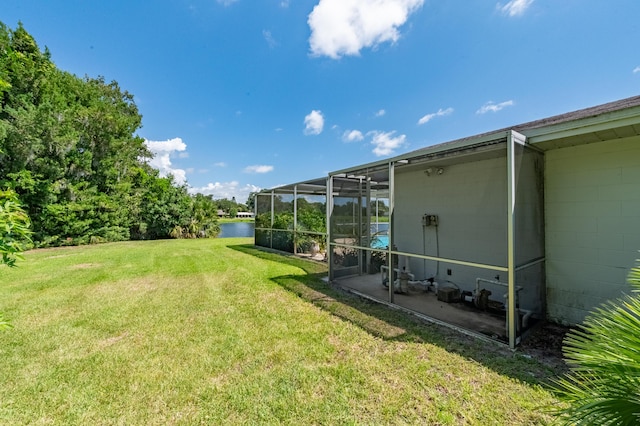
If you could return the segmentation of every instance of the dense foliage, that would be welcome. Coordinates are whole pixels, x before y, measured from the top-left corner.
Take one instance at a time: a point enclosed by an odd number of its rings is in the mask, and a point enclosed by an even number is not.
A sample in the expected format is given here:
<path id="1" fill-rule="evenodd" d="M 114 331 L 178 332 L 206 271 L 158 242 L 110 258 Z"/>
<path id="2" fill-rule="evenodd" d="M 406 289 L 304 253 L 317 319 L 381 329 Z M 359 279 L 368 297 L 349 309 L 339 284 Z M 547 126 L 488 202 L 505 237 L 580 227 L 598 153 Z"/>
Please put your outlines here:
<path id="1" fill-rule="evenodd" d="M 0 266 L 5 265 L 11 267 L 16 266 L 16 261 L 20 258 L 22 258 L 21 253 L 27 245 L 31 242 L 30 237 L 31 233 L 29 229 L 30 222 L 28 217 L 20 205 L 16 194 L 12 191 L 0 191 Z M 10 328 L 11 324 L 4 317 L 3 312 L 0 312 L 0 330 Z"/>
<path id="2" fill-rule="evenodd" d="M 599 308 L 585 319 L 582 329 L 571 332 L 565 340 L 564 353 L 570 367 L 570 372 L 555 383 L 555 394 L 568 405 L 557 409 L 562 424 L 607 425 L 636 425 L 640 423 L 640 267 L 636 266 L 631 272 L 629 279 L 633 293 Z"/>
<path id="3" fill-rule="evenodd" d="M 17 194 L 33 224 L 33 240 L 37 246 L 63 245 L 122 240 L 214 236 L 218 233 L 216 210 L 210 197 L 191 197 L 185 187 L 176 185 L 171 177 L 162 177 L 145 162 L 150 156 L 143 139 L 136 135 L 142 120 L 131 94 L 121 89 L 116 82 L 107 83 L 103 78 L 81 78 L 58 69 L 51 60 L 48 50 L 41 51 L 32 36 L 20 25 L 13 31 L 0 22 L 0 189 L 9 188 Z"/>
<path id="4" fill-rule="evenodd" d="M 0 265 L 14 266 L 18 258 L 21 258 L 21 254 L 30 242 L 30 222 L 29 218 L 20 205 L 16 194 L 12 191 L 0 191 Z"/>

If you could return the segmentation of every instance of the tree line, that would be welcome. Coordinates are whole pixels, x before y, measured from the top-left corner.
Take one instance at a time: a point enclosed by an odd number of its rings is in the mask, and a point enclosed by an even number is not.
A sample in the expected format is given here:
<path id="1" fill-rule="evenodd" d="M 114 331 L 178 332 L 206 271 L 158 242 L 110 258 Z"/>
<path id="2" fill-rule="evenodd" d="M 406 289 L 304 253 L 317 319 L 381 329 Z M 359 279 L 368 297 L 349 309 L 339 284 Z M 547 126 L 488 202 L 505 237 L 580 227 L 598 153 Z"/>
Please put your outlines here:
<path id="1" fill-rule="evenodd" d="M 219 233 L 217 218 L 218 203 L 210 196 L 188 194 L 186 185 L 177 185 L 171 176 L 162 178 L 147 162 L 151 155 L 142 138 L 136 135 L 142 119 L 132 95 L 119 87 L 117 81 L 107 82 L 102 78 L 78 77 L 56 67 L 47 48 L 41 50 L 32 36 L 19 24 L 14 31 L 0 21 L 0 189 L 14 194 L 31 221 L 33 244 L 40 247 L 141 239 L 213 237 Z"/>

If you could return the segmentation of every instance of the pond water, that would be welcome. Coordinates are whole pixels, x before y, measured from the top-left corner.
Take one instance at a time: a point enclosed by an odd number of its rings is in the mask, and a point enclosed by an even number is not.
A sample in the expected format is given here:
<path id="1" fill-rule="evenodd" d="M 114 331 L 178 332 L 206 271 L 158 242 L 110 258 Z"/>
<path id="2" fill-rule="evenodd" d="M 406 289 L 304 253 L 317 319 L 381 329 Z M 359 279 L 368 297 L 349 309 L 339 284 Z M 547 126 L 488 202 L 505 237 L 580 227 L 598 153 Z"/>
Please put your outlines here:
<path id="1" fill-rule="evenodd" d="M 221 223 L 219 224 L 221 231 L 218 237 L 219 238 L 250 237 L 254 237 L 254 222 L 233 222 L 229 223 Z"/>
<path id="2" fill-rule="evenodd" d="M 254 237 L 254 222 L 231 222 L 229 223 L 223 223 L 219 224 L 221 231 L 218 237 L 221 238 L 248 237 Z M 388 245 L 388 223 L 373 224 L 371 231 L 374 238 L 372 245 L 373 248 L 386 248 Z"/>

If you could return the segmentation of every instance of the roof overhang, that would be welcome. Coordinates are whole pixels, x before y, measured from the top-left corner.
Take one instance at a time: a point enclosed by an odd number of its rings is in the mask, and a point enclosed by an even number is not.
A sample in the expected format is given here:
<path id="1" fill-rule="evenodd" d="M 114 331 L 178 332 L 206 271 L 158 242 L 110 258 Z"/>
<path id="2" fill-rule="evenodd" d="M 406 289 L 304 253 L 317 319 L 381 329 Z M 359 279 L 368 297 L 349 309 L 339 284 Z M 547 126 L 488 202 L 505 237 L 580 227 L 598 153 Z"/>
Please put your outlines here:
<path id="1" fill-rule="evenodd" d="M 595 116 L 542 127 L 520 130 L 527 138 L 527 142 L 543 150 L 547 150 L 617 139 L 640 136 L 640 105 L 629 109 L 615 111 Z"/>

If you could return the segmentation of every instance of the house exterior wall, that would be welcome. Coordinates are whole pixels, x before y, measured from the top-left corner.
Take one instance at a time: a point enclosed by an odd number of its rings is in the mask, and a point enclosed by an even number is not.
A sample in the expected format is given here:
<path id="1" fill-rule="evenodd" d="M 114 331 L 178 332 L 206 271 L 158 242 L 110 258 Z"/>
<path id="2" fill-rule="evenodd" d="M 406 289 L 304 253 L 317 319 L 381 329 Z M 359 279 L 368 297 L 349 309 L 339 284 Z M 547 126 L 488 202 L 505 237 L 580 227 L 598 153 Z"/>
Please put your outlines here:
<path id="1" fill-rule="evenodd" d="M 398 170 L 395 181 L 394 241 L 399 251 L 503 267 L 507 267 L 507 158 L 502 157 L 473 161 L 445 167 L 442 175 L 434 174 L 435 166 L 430 176 L 425 173 L 426 167 L 405 172 Z M 543 159 L 541 154 L 529 151 L 518 157 L 515 236 L 516 240 L 516 266 L 544 257 L 543 204 Z M 500 281 L 507 284 L 507 273 L 489 269 L 442 262 L 429 261 L 418 258 L 409 258 L 410 271 L 420 280 L 434 276 L 441 286 L 453 285 L 467 291 L 474 291 L 477 277 L 492 280 L 499 276 Z M 519 294 L 520 307 L 538 314 L 543 314 L 545 300 L 543 268 L 540 263 L 516 273 L 516 284 L 524 289 Z M 483 283 L 481 287 L 492 291 L 491 299 L 504 301 L 503 296 L 507 291 L 505 287 Z M 438 227 L 424 227 L 421 220 L 424 214 L 438 215 Z"/>
<path id="2" fill-rule="evenodd" d="M 619 297 L 622 293 L 629 290 L 626 280 L 629 270 L 639 256 L 638 251 L 640 247 L 640 137 L 633 137 L 547 151 L 545 155 L 545 207 L 546 241 L 547 311 L 548 318 L 561 323 L 572 324 L 581 322 L 589 311 L 607 300 Z"/>
<path id="3" fill-rule="evenodd" d="M 399 251 L 500 266 L 507 266 L 507 176 L 506 157 L 492 159 L 447 166 L 441 175 L 432 172 L 429 177 L 425 172 L 426 168 L 404 172 L 398 169 L 395 180 L 394 240 Z M 494 279 L 498 272 L 441 262 L 439 266 L 434 262 L 411 257 L 410 268 L 418 280 L 437 275 L 436 280 L 443 286 L 449 280 L 463 290 L 474 290 L 476 277 Z M 438 215 L 439 227 L 422 227 L 422 217 L 425 213 Z M 501 280 L 506 281 L 506 273 L 502 273 Z M 447 269 L 453 273 L 447 276 Z"/>

